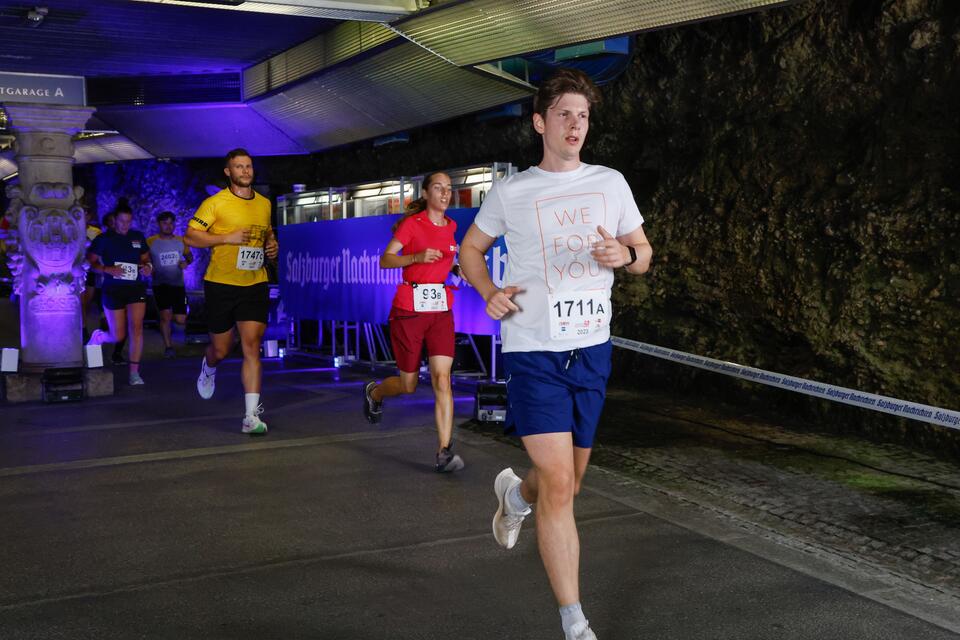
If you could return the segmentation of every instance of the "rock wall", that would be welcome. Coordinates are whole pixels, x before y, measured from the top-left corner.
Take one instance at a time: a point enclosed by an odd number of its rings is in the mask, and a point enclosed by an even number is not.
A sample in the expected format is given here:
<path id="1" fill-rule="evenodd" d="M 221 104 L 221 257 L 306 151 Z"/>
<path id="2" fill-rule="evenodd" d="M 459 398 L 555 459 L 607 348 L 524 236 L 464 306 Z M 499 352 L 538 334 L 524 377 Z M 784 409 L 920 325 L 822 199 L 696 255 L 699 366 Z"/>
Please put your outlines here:
<path id="1" fill-rule="evenodd" d="M 163 211 L 172 211 L 176 217 L 174 234 L 183 235 L 188 222 L 199 205 L 208 196 L 207 185 L 223 188 L 226 184 L 217 182 L 222 176 L 222 161 L 214 160 L 192 161 L 169 161 L 143 160 L 119 163 L 79 166 L 76 171 L 78 184 L 84 185 L 87 191 L 86 205 L 96 213 L 98 221 L 114 209 L 122 197 L 127 200 L 134 213 L 133 228 L 141 231 L 148 237 L 158 232 L 156 216 Z M 201 289 L 203 276 L 209 259 L 209 250 L 192 249 L 195 260 L 184 272 L 186 287 L 191 290 Z"/>
<path id="2" fill-rule="evenodd" d="M 658 253 L 653 276 L 621 287 L 620 331 L 667 346 L 863 390 L 955 409 L 960 408 L 960 195 L 958 151 L 960 147 L 960 6 L 949 2 L 890 1 L 802 2 L 789 9 L 639 37 L 634 69 L 609 92 L 617 110 L 610 120 L 621 136 L 602 135 L 597 153 L 621 162 L 650 211 L 650 236 Z M 629 153 L 617 139 L 637 140 L 638 153 Z"/>

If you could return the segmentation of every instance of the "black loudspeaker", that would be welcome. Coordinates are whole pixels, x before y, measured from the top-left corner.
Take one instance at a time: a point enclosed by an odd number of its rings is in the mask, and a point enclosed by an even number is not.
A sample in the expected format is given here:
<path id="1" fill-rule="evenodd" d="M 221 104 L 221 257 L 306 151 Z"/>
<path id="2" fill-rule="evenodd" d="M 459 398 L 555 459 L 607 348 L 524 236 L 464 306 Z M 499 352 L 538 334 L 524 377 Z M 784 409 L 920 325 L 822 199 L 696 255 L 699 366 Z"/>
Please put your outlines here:
<path id="1" fill-rule="evenodd" d="M 507 407 L 507 391 L 505 382 L 479 382 L 476 388 L 474 416 L 479 422 L 505 422 Z"/>
<path id="2" fill-rule="evenodd" d="M 41 381 L 41 396 L 43 401 L 49 403 L 56 402 L 79 401 L 83 399 L 83 368 L 49 368 L 44 370 Z"/>

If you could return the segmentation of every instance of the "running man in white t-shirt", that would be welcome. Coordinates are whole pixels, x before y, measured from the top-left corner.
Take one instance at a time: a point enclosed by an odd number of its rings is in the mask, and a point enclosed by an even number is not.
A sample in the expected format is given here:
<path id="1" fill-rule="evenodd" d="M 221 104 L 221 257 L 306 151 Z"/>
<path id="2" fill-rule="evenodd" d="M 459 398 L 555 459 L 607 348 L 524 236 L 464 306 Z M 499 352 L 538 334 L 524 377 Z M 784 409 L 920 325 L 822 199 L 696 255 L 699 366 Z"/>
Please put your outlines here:
<path id="1" fill-rule="evenodd" d="M 642 275 L 649 267 L 653 251 L 642 229 L 643 220 L 623 175 L 609 168 L 581 163 L 580 154 L 589 126 L 590 108 L 600 100 L 599 90 L 584 72 L 562 68 L 541 85 L 534 100 L 533 126 L 543 139 L 542 163 L 499 183 L 490 191 L 461 246 L 461 268 L 487 303 L 486 312 L 500 320 L 508 398 L 508 431 L 520 435 L 533 466 L 522 481 L 509 467 L 497 476 L 494 487 L 499 504 L 492 526 L 497 543 L 508 549 L 515 546 L 523 519 L 537 506 L 537 537 L 541 556 L 560 609 L 562 627 L 568 640 L 596 640 L 579 603 L 579 540 L 572 506 L 588 463 L 610 373 L 611 292 L 615 268 Z M 491 280 L 483 256 L 498 236 L 504 236 L 508 254 L 504 289 L 497 288 Z"/>

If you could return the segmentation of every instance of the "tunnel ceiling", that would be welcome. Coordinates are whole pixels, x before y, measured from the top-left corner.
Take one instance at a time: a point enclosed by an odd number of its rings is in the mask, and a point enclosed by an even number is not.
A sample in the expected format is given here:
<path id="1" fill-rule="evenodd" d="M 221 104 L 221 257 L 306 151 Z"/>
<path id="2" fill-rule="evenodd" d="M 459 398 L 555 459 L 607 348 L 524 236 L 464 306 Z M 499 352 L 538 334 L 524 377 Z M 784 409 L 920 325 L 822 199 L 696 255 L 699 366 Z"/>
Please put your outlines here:
<path id="1" fill-rule="evenodd" d="M 98 109 L 87 128 L 103 134 L 83 137 L 81 161 L 92 162 L 150 157 L 215 157 L 232 147 L 245 146 L 255 155 L 300 154 L 371 138 L 526 99 L 534 88 L 496 63 L 565 46 L 784 5 L 788 0 L 454 0 L 443 2 L 423 0 L 289 0 L 196 2 L 185 0 L 32 0 L 0 3 L 0 72 L 85 75 L 88 104 Z M 0 133 L 0 179 L 16 167 Z"/>

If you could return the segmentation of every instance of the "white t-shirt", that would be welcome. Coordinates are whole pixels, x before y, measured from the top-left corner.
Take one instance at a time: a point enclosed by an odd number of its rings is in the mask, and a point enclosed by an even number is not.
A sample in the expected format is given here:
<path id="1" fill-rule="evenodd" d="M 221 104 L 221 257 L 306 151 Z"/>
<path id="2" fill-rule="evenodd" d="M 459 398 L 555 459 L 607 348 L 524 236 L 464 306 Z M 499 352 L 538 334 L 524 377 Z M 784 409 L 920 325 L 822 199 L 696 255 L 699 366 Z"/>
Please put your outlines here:
<path id="1" fill-rule="evenodd" d="M 533 167 L 497 183 L 486 197 L 474 222 L 482 232 L 492 237 L 504 236 L 508 256 L 503 286 L 516 285 L 525 290 L 511 298 L 522 310 L 508 315 L 501 322 L 503 352 L 564 351 L 601 344 L 609 340 L 610 294 L 614 278 L 613 270 L 599 265 L 590 254 L 591 245 L 601 238 L 596 226 L 603 226 L 614 238 L 628 234 L 640 227 L 644 220 L 621 173 L 604 166 L 581 164 L 576 170 L 564 172 L 549 172 Z"/>

